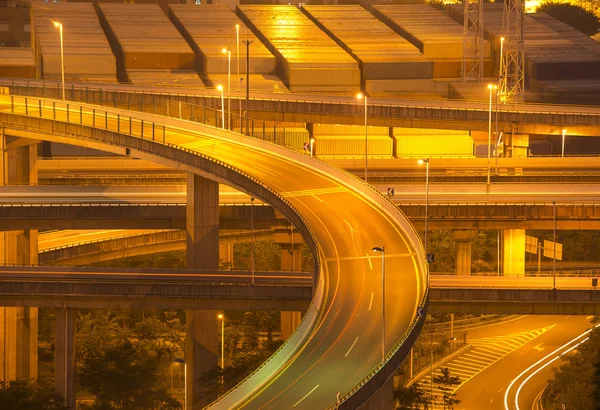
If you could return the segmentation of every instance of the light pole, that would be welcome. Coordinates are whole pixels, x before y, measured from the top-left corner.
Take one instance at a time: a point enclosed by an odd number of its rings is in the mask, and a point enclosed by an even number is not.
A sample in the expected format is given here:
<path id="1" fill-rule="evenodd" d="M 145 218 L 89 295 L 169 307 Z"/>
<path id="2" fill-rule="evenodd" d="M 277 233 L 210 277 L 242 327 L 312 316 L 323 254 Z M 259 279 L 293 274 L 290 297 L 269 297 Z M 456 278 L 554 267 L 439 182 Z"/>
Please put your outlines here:
<path id="1" fill-rule="evenodd" d="M 249 135 L 249 121 L 248 117 L 249 105 L 249 63 L 250 65 L 249 56 L 250 46 L 253 42 L 253 40 L 246 40 L 242 42 L 246 45 L 246 98 L 245 96 L 246 103 L 245 108 L 246 130 L 246 135 Z"/>
<path id="2" fill-rule="evenodd" d="M 224 330 L 224 314 L 220 313 L 217 318 L 221 320 L 221 369 L 224 370 L 224 335 L 225 337 Z"/>
<path id="3" fill-rule="evenodd" d="M 424 245 L 426 257 L 428 259 L 428 202 L 429 180 L 429 158 L 424 158 L 426 159 L 421 159 L 417 162 L 421 165 L 426 163 L 426 182 L 425 203 L 425 224 Z"/>
<path id="4" fill-rule="evenodd" d="M 236 44 L 237 66 L 238 88 L 237 87 L 238 93 L 239 110 L 240 130 L 241 130 L 242 107 L 241 100 L 240 95 L 239 97 L 239 92 L 241 89 L 241 85 L 242 79 L 240 76 L 240 56 L 239 43 L 240 45 L 239 34 L 240 26 L 241 25 L 237 24 L 235 25 L 236 29 Z"/>
<path id="5" fill-rule="evenodd" d="M 254 229 L 254 210 L 253 212 L 255 198 L 252 197 L 250 200 L 251 202 L 251 269 L 252 283 L 254 286 L 255 282 L 255 252 Z"/>
<path id="6" fill-rule="evenodd" d="M 60 42 L 60 48 L 61 68 L 62 90 L 62 99 L 65 100 L 65 85 L 64 64 L 64 56 L 63 35 L 63 26 L 61 23 L 54 21 L 53 23 L 55 27 L 59 28 Z"/>
<path id="7" fill-rule="evenodd" d="M 222 125 L 222 129 L 225 129 L 225 125 L 224 108 L 224 100 L 223 87 L 222 85 L 218 85 L 217 88 L 220 92 L 221 96 L 221 111 Z"/>
<path id="8" fill-rule="evenodd" d="M 503 134 L 502 132 L 498 134 L 498 138 L 496 142 L 495 155 L 496 162 L 495 171 L 495 175 L 498 175 L 498 158 L 499 154 L 498 151 L 498 147 L 501 142 Z"/>
<path id="9" fill-rule="evenodd" d="M 497 90 L 497 85 L 492 84 L 488 84 L 489 94 L 489 113 L 488 136 L 488 163 L 487 180 L 487 184 L 490 185 L 491 162 L 491 143 L 492 121 L 492 96 L 493 90 Z"/>
<path id="10" fill-rule="evenodd" d="M 228 94 L 228 114 L 227 129 L 231 130 L 231 101 L 230 97 L 231 85 L 231 51 L 229 47 L 222 49 L 222 52 L 227 54 L 228 58 L 228 90 L 227 88 Z"/>
<path id="11" fill-rule="evenodd" d="M 364 116 L 365 138 L 365 182 L 368 182 L 368 161 L 367 157 L 368 153 L 368 130 L 367 126 L 368 122 L 367 111 L 367 95 L 362 93 L 358 93 L 356 96 L 357 99 L 364 99 Z"/>
<path id="12" fill-rule="evenodd" d="M 430 335 L 430 356 L 431 360 L 430 377 L 430 404 L 432 408 L 434 404 L 433 397 L 433 371 L 434 367 L 433 342 L 433 335 L 434 337 L 433 331 Z"/>
<path id="13" fill-rule="evenodd" d="M 314 138 L 310 138 L 310 156 L 312 159 L 313 155 L 313 148 L 315 139 Z"/>
<path id="14" fill-rule="evenodd" d="M 381 350 L 382 362 L 384 361 L 385 355 L 385 246 L 380 247 L 373 247 L 371 251 L 377 252 L 381 252 L 382 256 L 382 314 L 382 337 Z"/>
<path id="15" fill-rule="evenodd" d="M 553 250 L 553 261 L 552 265 L 553 277 L 553 290 L 556 290 L 556 272 L 555 270 L 556 252 L 557 245 L 556 240 L 556 202 L 552 200 L 553 208 L 553 243 L 554 241 Z"/>
<path id="16" fill-rule="evenodd" d="M 185 365 L 184 366 L 184 410 L 187 410 L 187 398 L 188 400 L 187 393 L 187 364 L 184 359 L 179 358 L 175 358 L 173 361 L 177 363 Z"/>
<path id="17" fill-rule="evenodd" d="M 566 129 L 563 129 L 562 132 L 562 146 L 561 157 L 564 157 L 565 145 L 565 139 Z"/>
<path id="18" fill-rule="evenodd" d="M 499 93 L 502 95 L 504 91 L 503 84 L 503 71 L 504 67 L 503 60 L 503 46 L 505 39 L 506 38 L 502 37 L 500 39 L 501 44 L 500 51 L 499 74 L 498 78 L 499 86 Z"/>

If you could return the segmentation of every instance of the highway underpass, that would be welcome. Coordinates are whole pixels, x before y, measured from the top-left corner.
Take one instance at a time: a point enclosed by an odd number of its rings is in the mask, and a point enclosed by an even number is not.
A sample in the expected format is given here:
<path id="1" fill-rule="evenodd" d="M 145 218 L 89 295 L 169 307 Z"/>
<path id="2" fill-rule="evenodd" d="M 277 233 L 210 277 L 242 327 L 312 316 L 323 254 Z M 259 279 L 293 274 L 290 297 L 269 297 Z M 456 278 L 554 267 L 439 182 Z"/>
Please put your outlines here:
<path id="1" fill-rule="evenodd" d="M 337 392 L 342 392 L 342 409 L 356 408 L 387 382 L 414 340 L 424 319 L 416 310 L 425 308 L 427 289 L 423 253 L 418 237 L 410 224 L 390 202 L 359 180 L 321 162 L 271 144 L 185 121 L 112 109 L 102 113 L 99 107 L 45 100 L 41 101 L 14 99 L 4 105 L 0 120 L 7 135 L 63 142 L 144 158 L 224 182 L 276 206 L 302 232 L 321 264 L 314 300 L 299 328 L 283 347 L 244 383 L 244 388 L 235 389 L 215 404 L 216 408 L 234 408 L 243 402 L 246 407 L 272 406 L 288 408 L 302 400 L 301 408 L 326 408 L 334 403 Z M 378 284 L 380 254 L 368 252 L 374 246 L 386 246 L 386 310 L 385 357 L 371 347 L 380 337 L 381 315 L 376 302 L 374 310 L 368 300 L 380 289 Z M 354 355 L 361 355 L 361 362 L 346 359 L 344 346 L 354 344 Z M 343 380 L 332 381 L 329 375 L 330 365 L 347 375 Z M 286 365 L 287 359 L 297 353 L 297 359 Z M 311 384 L 316 382 L 320 387 L 317 391 Z M 366 312 L 361 316 L 355 315 L 356 311 Z M 356 333 L 363 338 L 357 343 Z M 344 207 L 333 206 L 344 202 Z"/>

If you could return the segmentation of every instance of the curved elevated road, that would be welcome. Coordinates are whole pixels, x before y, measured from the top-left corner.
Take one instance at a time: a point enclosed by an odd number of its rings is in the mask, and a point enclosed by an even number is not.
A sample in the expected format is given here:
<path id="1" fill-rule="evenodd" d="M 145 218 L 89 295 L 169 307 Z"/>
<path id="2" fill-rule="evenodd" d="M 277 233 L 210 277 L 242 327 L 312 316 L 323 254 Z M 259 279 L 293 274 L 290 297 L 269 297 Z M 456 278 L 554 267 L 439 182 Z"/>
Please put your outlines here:
<path id="1" fill-rule="evenodd" d="M 7 135 L 35 137 L 122 153 L 127 149 L 132 156 L 138 156 L 228 183 L 276 206 L 294 222 L 300 231 L 308 232 L 302 221 L 312 229 L 313 235 L 306 240 L 317 245 L 320 274 L 314 300 L 299 328 L 278 352 L 239 386 L 220 399 L 213 407 L 219 409 L 248 408 L 322 409 L 335 405 L 337 392 L 342 396 L 342 409 L 356 408 L 390 377 L 416 336 L 423 321 L 417 310 L 426 306 L 427 278 L 422 249 L 417 235 L 408 221 L 390 202 L 356 178 L 321 162 L 271 144 L 186 121 L 120 110 L 69 103 L 69 109 L 62 101 L 28 99 L 26 108 L 24 98 L 5 98 L 0 106 L 0 121 Z M 383 361 L 380 350 L 382 313 L 381 294 L 381 255 L 371 252 L 373 246 L 386 246 L 385 357 Z M 137 139 L 144 132 L 146 140 Z M 156 129 L 160 133 L 154 142 Z"/>

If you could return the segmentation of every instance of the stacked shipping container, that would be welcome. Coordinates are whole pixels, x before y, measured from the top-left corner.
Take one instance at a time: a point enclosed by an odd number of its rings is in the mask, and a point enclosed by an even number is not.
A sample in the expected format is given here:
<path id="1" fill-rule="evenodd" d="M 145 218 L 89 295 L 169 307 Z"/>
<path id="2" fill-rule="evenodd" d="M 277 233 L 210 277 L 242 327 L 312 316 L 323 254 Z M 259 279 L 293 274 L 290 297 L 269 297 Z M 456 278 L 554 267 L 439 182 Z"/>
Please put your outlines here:
<path id="1" fill-rule="evenodd" d="M 65 78 L 70 80 L 116 82 L 116 66 L 115 59 L 105 35 L 101 28 L 92 3 L 31 3 L 31 28 L 32 44 L 37 65 L 37 77 L 48 79 L 61 79 L 60 39 L 59 30 L 52 22 L 57 21 L 63 25 L 64 64 Z"/>
<path id="2" fill-rule="evenodd" d="M 121 81 L 129 81 L 129 70 L 155 70 L 157 83 L 161 82 L 170 75 L 171 70 L 188 70 L 183 74 L 193 78 L 195 57 L 192 50 L 158 5 L 152 4 L 119 4 L 103 3 L 97 5 L 101 24 L 105 31 L 117 58 L 118 75 Z M 145 81 L 151 78 L 152 73 L 148 71 L 144 74 Z M 137 78 L 141 73 L 133 71 L 130 77 Z M 197 77 L 197 85 L 201 87 L 203 82 Z"/>
<path id="3" fill-rule="evenodd" d="M 342 158 L 360 158 L 365 156 L 365 142 L 368 142 L 368 158 L 391 158 L 393 151 L 393 141 L 389 134 L 389 127 L 367 126 L 367 141 L 365 141 L 365 126 L 355 125 L 313 124 L 313 132 L 316 142 L 316 149 L 319 157 Z"/>
<path id="4" fill-rule="evenodd" d="M 277 59 L 277 71 L 280 77 L 292 92 L 338 92 L 342 93 L 355 92 L 359 89 L 360 81 L 360 74 L 357 62 L 331 39 L 297 8 L 293 6 L 242 5 L 239 9 L 241 18 L 267 46 Z"/>
<path id="5" fill-rule="evenodd" d="M 433 78 L 460 78 L 462 67 L 463 27 L 444 13 L 427 4 L 412 4 L 410 5 L 377 5 L 372 8 L 374 14 L 415 46 L 428 58 L 433 62 Z M 490 59 L 490 46 L 487 40 L 484 44 L 484 76 L 492 75 L 492 65 Z"/>
<path id="6" fill-rule="evenodd" d="M 11 47 L 0 47 L 0 77 L 16 77 L 35 78 L 36 74 L 36 65 L 33 51 L 31 48 Z"/>

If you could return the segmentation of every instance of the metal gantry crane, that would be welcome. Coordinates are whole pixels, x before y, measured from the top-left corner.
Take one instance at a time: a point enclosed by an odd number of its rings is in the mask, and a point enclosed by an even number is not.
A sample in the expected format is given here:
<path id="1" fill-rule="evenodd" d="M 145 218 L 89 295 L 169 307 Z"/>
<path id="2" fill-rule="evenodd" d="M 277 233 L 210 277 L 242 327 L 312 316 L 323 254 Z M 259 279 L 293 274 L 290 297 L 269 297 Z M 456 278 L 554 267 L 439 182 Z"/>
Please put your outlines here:
<path id="1" fill-rule="evenodd" d="M 483 0 L 463 0 L 464 5 L 463 38 L 462 70 L 461 77 L 462 81 L 483 81 L 483 53 L 484 49 L 483 42 Z"/>
<path id="2" fill-rule="evenodd" d="M 502 32 L 504 43 L 500 64 L 501 69 L 499 93 L 500 98 L 503 103 L 512 102 L 524 102 L 524 22 L 525 0 L 504 0 L 504 6 Z"/>

